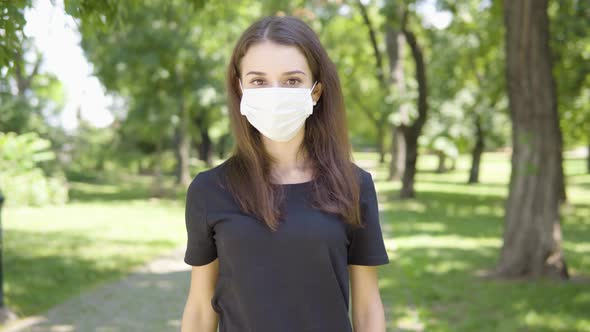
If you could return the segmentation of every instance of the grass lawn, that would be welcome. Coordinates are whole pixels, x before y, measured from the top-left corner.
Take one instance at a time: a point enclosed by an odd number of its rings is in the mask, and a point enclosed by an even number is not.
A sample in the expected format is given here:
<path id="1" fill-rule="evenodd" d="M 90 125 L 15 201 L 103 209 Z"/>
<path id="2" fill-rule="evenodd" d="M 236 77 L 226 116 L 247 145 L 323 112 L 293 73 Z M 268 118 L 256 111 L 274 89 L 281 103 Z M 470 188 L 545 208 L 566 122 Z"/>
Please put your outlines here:
<path id="1" fill-rule="evenodd" d="M 554 282 L 544 281 L 530 282 L 486 281 L 476 277 L 476 271 L 494 266 L 499 256 L 503 225 L 503 209 L 510 169 L 507 154 L 484 154 L 480 185 L 466 185 L 469 157 L 460 157 L 455 171 L 445 174 L 434 173 L 436 159 L 430 156 L 420 156 L 416 188 L 418 199 L 398 201 L 399 182 L 384 182 L 386 167 L 377 168 L 375 180 L 379 195 L 383 230 L 392 263 L 379 268 L 381 292 L 387 311 L 389 331 L 507 332 L 518 331 L 590 331 L 590 283 L 586 281 Z M 104 282 L 122 277 L 132 268 L 170 249 L 185 244 L 184 207 L 185 188 L 174 184 L 167 177 L 168 199 L 149 199 L 149 178 L 135 177 L 128 179 L 118 179 L 99 184 L 73 183 L 71 192 L 72 202 L 65 206 L 34 208 L 7 207 L 3 212 L 5 300 L 8 307 L 20 316 L 40 314 L 71 296 Z M 589 275 L 590 269 L 590 175 L 584 173 L 584 160 L 566 160 L 569 203 L 562 211 L 565 256 L 572 276 Z M 376 153 L 355 153 L 355 159 L 377 159 Z"/>
<path id="2" fill-rule="evenodd" d="M 590 331 L 590 250 L 590 175 L 585 174 L 585 161 L 580 159 L 565 161 L 570 203 L 562 209 L 562 222 L 565 258 L 574 281 L 564 282 L 538 281 L 487 281 L 477 277 L 477 271 L 490 268 L 496 264 L 502 243 L 503 211 L 510 171 L 508 156 L 503 154 L 484 154 L 480 185 L 467 185 L 469 157 L 461 157 L 455 171 L 445 174 L 434 173 L 436 159 L 432 156 L 420 156 L 416 187 L 417 199 L 402 201 L 398 199 L 400 184 L 382 181 L 387 173 L 386 167 L 378 168 L 375 181 L 380 198 L 381 216 L 391 263 L 380 268 L 381 292 L 388 314 L 388 331 L 413 331 L 421 326 L 424 331 L 466 332 L 559 331 Z"/>
<path id="3" fill-rule="evenodd" d="M 71 296 L 104 282 L 121 278 L 133 268 L 185 242 L 186 236 L 184 221 L 184 186 L 174 185 L 171 179 L 166 179 L 165 186 L 168 190 L 169 199 L 149 199 L 151 179 L 146 177 L 134 177 L 123 179 L 111 180 L 107 183 L 97 184 L 73 182 L 70 193 L 71 202 L 66 205 L 33 208 L 29 207 L 4 207 L 3 217 L 5 301 L 7 306 L 20 317 L 40 314 Z"/>

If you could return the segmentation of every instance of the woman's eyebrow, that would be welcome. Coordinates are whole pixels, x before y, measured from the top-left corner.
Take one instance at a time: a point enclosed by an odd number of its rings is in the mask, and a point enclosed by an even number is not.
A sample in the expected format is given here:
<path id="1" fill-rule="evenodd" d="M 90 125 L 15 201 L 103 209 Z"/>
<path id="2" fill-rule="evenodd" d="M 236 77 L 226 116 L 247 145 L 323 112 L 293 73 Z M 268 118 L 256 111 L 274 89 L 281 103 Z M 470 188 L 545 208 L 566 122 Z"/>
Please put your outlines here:
<path id="1" fill-rule="evenodd" d="M 294 71 L 289 71 L 282 74 L 284 75 L 288 75 L 295 74 L 299 73 L 305 75 L 305 72 L 304 72 L 300 70 L 292 70 Z"/>
<path id="2" fill-rule="evenodd" d="M 248 72 L 245 76 L 250 75 L 258 75 L 263 76 L 267 74 L 263 72 L 253 71 Z"/>
<path id="3" fill-rule="evenodd" d="M 300 70 L 291 70 L 293 71 L 289 71 L 282 74 L 284 75 L 299 74 L 301 74 L 306 75 L 304 74 L 306 73 Z M 244 76 L 250 75 L 254 75 L 265 76 L 266 74 L 267 73 L 256 71 L 251 71 L 245 74 L 247 75 Z"/>

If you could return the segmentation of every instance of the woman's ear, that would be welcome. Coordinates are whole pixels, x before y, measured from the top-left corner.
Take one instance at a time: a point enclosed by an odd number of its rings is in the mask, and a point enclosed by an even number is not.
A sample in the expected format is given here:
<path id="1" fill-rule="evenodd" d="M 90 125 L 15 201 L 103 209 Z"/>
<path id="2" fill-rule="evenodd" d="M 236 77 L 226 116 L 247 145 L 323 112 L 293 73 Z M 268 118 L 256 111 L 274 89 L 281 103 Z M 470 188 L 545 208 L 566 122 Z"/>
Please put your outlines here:
<path id="1" fill-rule="evenodd" d="M 238 78 L 238 85 L 239 89 L 238 91 L 238 95 L 241 97 L 243 93 L 243 86 L 240 78 Z"/>
<path id="2" fill-rule="evenodd" d="M 322 83 L 318 82 L 312 92 L 313 105 L 315 106 L 319 100 L 321 96 L 323 90 L 323 86 Z"/>

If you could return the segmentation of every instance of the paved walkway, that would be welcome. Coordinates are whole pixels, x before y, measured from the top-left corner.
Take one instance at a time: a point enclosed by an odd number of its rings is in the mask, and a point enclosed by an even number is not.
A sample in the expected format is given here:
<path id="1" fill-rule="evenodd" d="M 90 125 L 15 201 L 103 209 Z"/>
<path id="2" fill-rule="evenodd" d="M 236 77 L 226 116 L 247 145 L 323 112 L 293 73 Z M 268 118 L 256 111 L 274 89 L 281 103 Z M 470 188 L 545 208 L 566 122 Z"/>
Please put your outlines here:
<path id="1" fill-rule="evenodd" d="M 55 307 L 42 316 L 37 316 L 10 323 L 2 332 L 68 332 L 72 331 L 91 332 L 154 332 L 179 331 L 181 318 L 190 283 L 190 267 L 183 262 L 184 248 L 183 246 L 133 271 L 129 276 L 118 281 L 101 285 L 67 301 Z"/>

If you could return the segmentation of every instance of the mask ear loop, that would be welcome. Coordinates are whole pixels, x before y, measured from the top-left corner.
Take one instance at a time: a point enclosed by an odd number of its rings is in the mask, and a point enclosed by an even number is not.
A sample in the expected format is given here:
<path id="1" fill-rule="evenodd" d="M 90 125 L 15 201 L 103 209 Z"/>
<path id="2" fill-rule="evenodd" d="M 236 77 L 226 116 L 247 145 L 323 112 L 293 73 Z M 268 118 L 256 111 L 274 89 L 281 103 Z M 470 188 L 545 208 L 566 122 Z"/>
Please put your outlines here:
<path id="1" fill-rule="evenodd" d="M 313 93 L 313 89 L 314 89 L 317 83 L 317 81 L 315 81 L 315 82 L 310 90 L 310 93 Z M 317 103 L 317 101 L 313 101 L 313 102 L 314 107 Z"/>
<path id="2" fill-rule="evenodd" d="M 243 88 L 242 83 L 240 78 L 239 81 L 239 82 L 242 93 L 243 93 Z"/>

